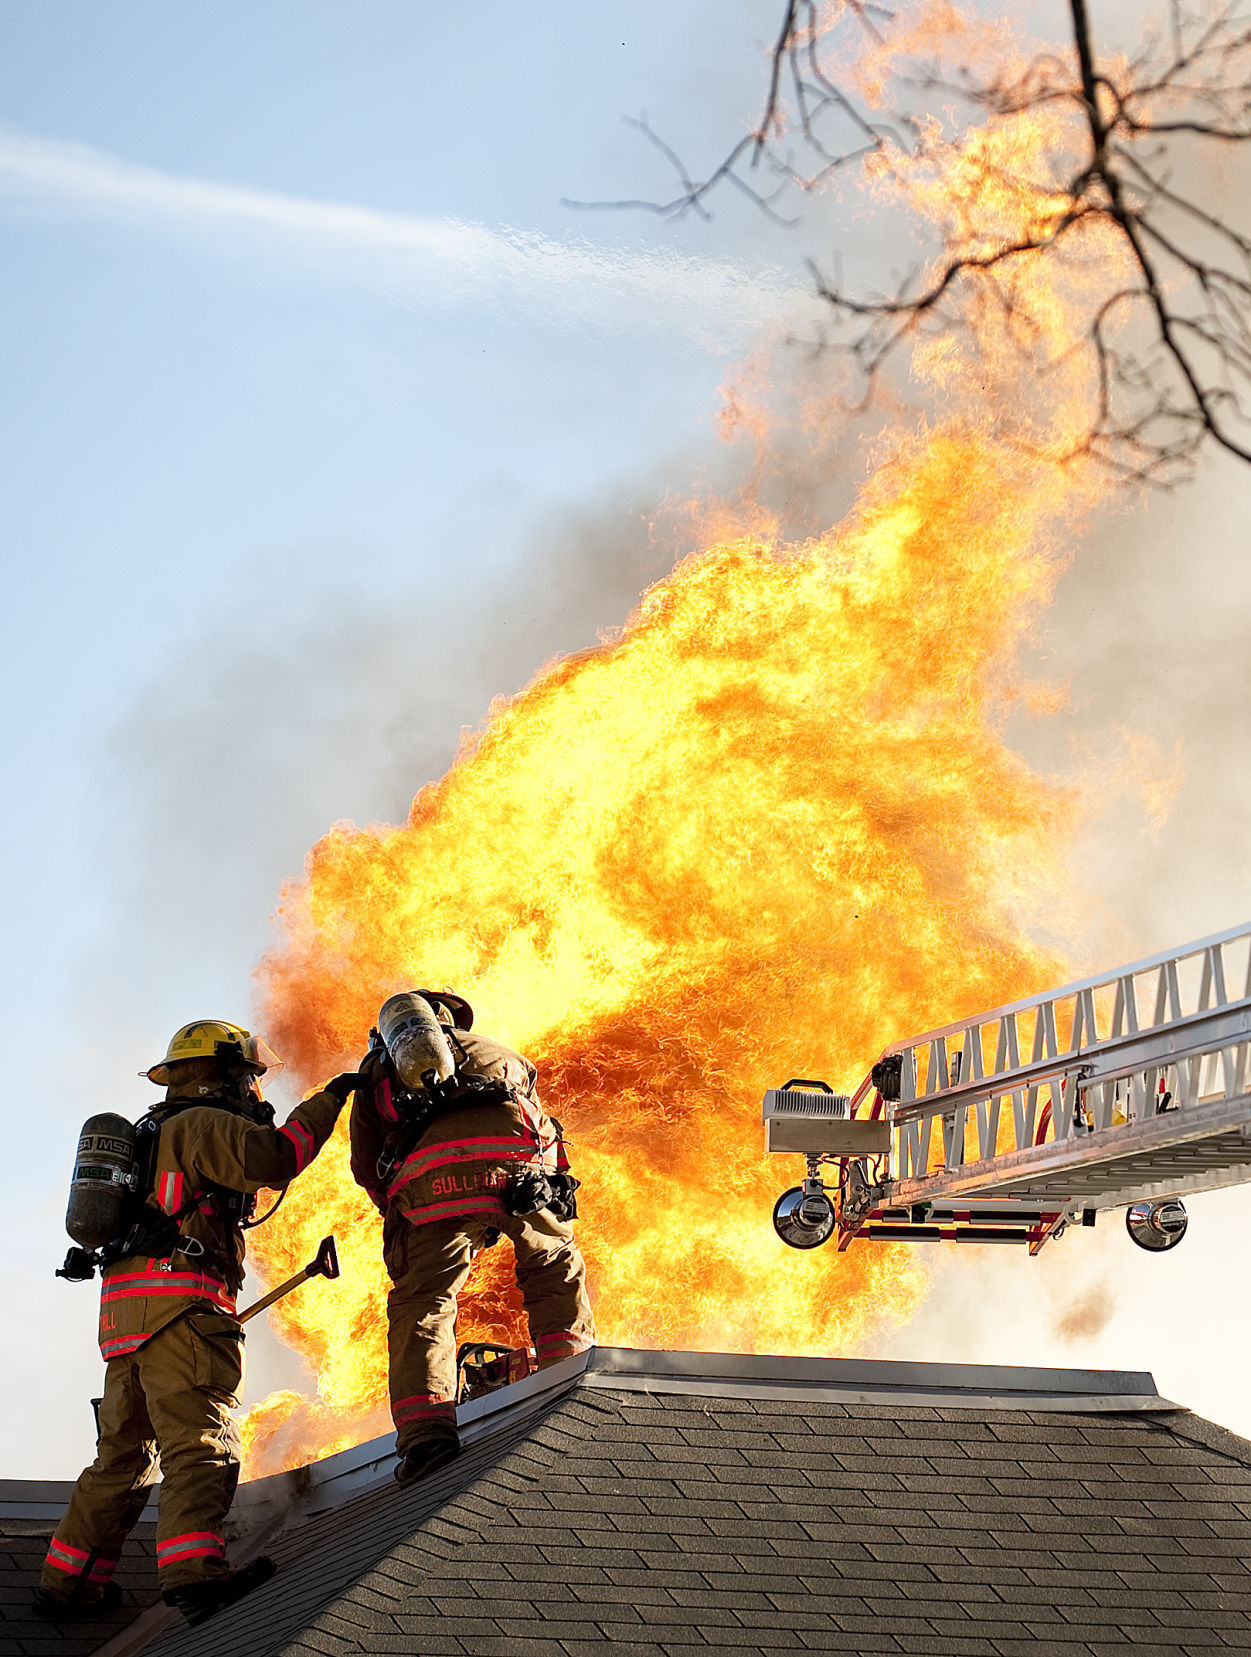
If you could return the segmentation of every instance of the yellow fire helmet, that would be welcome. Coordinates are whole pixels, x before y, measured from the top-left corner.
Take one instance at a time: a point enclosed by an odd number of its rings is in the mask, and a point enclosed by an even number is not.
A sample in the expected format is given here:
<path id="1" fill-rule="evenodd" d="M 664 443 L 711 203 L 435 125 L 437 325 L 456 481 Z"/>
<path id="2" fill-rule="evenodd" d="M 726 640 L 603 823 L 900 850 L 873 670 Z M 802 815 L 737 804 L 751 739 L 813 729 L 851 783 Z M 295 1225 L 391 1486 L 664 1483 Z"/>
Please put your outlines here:
<path id="1" fill-rule="evenodd" d="M 170 1079 L 168 1067 L 176 1061 L 203 1058 L 233 1058 L 239 1060 L 257 1075 L 282 1068 L 282 1062 L 263 1040 L 242 1027 L 225 1021 L 205 1020 L 187 1024 L 174 1033 L 163 1059 L 141 1074 L 157 1085 L 167 1085 Z"/>

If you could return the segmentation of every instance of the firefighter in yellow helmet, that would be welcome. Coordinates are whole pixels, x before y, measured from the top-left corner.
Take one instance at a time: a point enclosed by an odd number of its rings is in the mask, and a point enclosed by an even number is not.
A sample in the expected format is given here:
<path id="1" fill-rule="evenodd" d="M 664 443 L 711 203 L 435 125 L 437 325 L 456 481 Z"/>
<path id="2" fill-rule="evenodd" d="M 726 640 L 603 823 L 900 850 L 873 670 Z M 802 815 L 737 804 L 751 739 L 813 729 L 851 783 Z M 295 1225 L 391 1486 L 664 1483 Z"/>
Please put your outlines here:
<path id="1" fill-rule="evenodd" d="M 477 1251 L 507 1235 L 515 1252 L 515 1269 L 540 1369 L 592 1346 L 595 1329 L 581 1256 L 569 1222 L 577 1212 L 561 1134 L 539 1103 L 534 1065 L 511 1049 L 473 1030 L 473 1010 L 464 999 L 448 991 L 413 992 L 435 1013 L 451 1051 L 445 1079 L 437 1082 L 432 1072 L 416 1090 L 406 1085 L 384 1044 L 375 1045 L 362 1065 L 351 1120 L 352 1174 L 384 1215 L 383 1249 L 392 1287 L 388 1297 L 389 1388 L 399 1456 L 395 1477 L 402 1483 L 425 1476 L 456 1456 L 456 1301 Z"/>
<path id="2" fill-rule="evenodd" d="M 273 1562 L 261 1558 L 235 1571 L 226 1564 L 222 1530 L 240 1471 L 237 1430 L 232 1416 L 242 1381 L 242 1332 L 234 1314 L 244 1268 L 244 1234 L 259 1188 L 282 1189 L 308 1165 L 325 1143 L 356 1080 L 354 1073 L 337 1076 L 296 1108 L 279 1129 L 257 1079 L 280 1063 L 264 1043 L 237 1024 L 202 1019 L 177 1031 L 163 1060 L 142 1074 L 167 1092 L 146 1120 L 153 1124 L 146 1199 L 103 1270 L 99 1340 L 106 1367 L 96 1460 L 82 1473 L 49 1548 L 34 1601 L 37 1613 L 59 1621 L 93 1614 L 121 1600 L 111 1578 L 125 1538 L 146 1505 L 159 1454 L 161 1479 L 156 1551 L 162 1598 L 197 1624 L 272 1575 Z"/>

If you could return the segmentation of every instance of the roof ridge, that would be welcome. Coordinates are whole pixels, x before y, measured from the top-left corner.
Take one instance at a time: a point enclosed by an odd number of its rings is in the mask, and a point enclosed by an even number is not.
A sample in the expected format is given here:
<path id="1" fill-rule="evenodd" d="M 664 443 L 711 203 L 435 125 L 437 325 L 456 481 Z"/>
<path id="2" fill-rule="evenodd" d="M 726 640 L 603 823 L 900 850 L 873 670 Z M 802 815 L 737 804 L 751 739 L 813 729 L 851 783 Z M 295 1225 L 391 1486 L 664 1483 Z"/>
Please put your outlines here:
<path id="1" fill-rule="evenodd" d="M 1178 1410 L 1177 1415 L 1184 1421 L 1192 1422 L 1197 1430 L 1193 1433 L 1184 1433 L 1171 1421 L 1163 1418 L 1163 1413 L 1147 1423 L 1151 1431 L 1161 1436 L 1174 1436 L 1184 1442 L 1198 1444 L 1233 1464 L 1251 1468 L 1251 1441 L 1220 1424 L 1189 1410 Z M 1231 1445 L 1237 1448 L 1229 1449 L 1225 1445 Z"/>

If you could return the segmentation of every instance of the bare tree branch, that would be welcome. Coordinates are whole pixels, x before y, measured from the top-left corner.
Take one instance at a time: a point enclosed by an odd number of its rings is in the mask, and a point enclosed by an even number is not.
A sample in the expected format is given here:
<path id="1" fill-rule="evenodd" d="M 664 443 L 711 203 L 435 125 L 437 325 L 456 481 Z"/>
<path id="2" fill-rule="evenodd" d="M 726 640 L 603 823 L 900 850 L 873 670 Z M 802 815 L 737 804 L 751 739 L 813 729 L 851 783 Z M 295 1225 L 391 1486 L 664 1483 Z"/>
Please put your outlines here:
<path id="1" fill-rule="evenodd" d="M 1044 116 L 1066 138 L 1068 163 L 1025 145 L 1011 164 L 984 162 L 987 191 L 1036 205 L 1038 223 L 1017 233 L 973 198 L 942 228 L 937 256 L 886 294 L 859 294 L 808 264 L 833 324 L 821 347 L 845 354 L 864 378 L 863 407 L 893 353 L 912 335 L 962 329 L 988 317 L 1043 384 L 1061 374 L 1088 385 L 1089 415 L 1062 458 L 1095 460 L 1118 476 L 1169 486 L 1188 476 L 1209 443 L 1251 464 L 1251 235 L 1243 187 L 1222 200 L 1202 170 L 1206 146 L 1226 156 L 1251 143 L 1251 0 L 1169 0 L 1166 19 L 1130 63 L 1100 60 L 1085 0 L 1065 0 L 1068 50 L 1045 50 L 979 74 L 963 64 L 944 77 L 939 61 L 894 75 L 901 94 L 959 98 L 970 113 L 964 134 L 940 140 L 947 156 L 967 156 L 983 134 Z M 665 217 L 711 216 L 710 201 L 724 185 L 742 193 L 777 224 L 795 224 L 783 209 L 788 191 L 816 192 L 835 174 L 873 161 L 877 174 L 906 179 L 929 142 L 903 102 L 888 118 L 870 109 L 829 45 L 830 10 L 815 0 L 784 0 L 759 119 L 713 169 L 697 178 L 645 121 L 637 124 L 675 172 L 679 188 L 670 201 L 581 205 L 645 207 Z M 1059 341 L 1042 328 L 1030 290 L 1040 282 L 1055 292 L 1081 289 L 1070 337 Z M 849 0 L 842 13 L 874 49 L 888 42 L 900 19 L 872 0 Z"/>
<path id="2" fill-rule="evenodd" d="M 898 136 L 894 126 L 874 121 L 823 67 L 820 50 L 823 34 L 818 0 L 786 0 L 782 23 L 769 58 L 769 77 L 763 109 L 752 127 L 703 178 L 695 179 L 674 149 L 654 131 L 645 118 L 629 121 L 666 157 L 679 183 L 679 192 L 669 200 L 564 201 L 562 205 L 583 210 L 642 209 L 676 221 L 692 213 L 707 219 L 706 199 L 724 185 L 735 188 L 779 224 L 795 224 L 774 209 L 779 191 L 790 185 L 806 192 L 816 189 L 834 173 L 864 160 L 867 155 Z M 870 0 L 847 0 L 847 10 L 871 39 L 882 39 L 878 25 L 891 22 L 894 13 Z M 776 146 L 793 130 L 815 165 L 807 168 L 793 165 L 781 157 Z M 821 134 L 831 114 L 837 114 L 856 135 L 851 145 L 830 148 Z M 763 192 L 742 174 L 744 163 L 751 172 L 764 165 L 773 172 L 778 182 L 772 193 Z M 783 112 L 783 93 L 789 87 L 793 119 Z"/>

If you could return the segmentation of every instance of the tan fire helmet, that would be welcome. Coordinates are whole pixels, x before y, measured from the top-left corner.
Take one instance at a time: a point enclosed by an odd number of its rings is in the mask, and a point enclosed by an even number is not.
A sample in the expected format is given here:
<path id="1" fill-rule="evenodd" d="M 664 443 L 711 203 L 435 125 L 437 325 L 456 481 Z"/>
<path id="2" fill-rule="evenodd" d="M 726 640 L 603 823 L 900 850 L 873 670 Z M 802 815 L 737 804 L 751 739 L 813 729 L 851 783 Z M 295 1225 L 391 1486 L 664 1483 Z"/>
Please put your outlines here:
<path id="1" fill-rule="evenodd" d="M 174 1033 L 162 1061 L 139 1073 L 157 1085 L 165 1086 L 170 1082 L 169 1066 L 178 1061 L 204 1058 L 235 1059 L 257 1075 L 282 1068 L 282 1062 L 261 1038 L 253 1035 L 245 1028 L 226 1021 L 204 1020 L 187 1024 Z"/>
<path id="2" fill-rule="evenodd" d="M 446 1010 L 456 1028 L 467 1031 L 472 1028 L 474 1017 L 473 1008 L 465 999 L 447 990 L 419 989 L 414 992 L 423 998 L 433 1006 L 437 1012 L 440 1006 Z"/>

